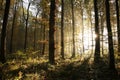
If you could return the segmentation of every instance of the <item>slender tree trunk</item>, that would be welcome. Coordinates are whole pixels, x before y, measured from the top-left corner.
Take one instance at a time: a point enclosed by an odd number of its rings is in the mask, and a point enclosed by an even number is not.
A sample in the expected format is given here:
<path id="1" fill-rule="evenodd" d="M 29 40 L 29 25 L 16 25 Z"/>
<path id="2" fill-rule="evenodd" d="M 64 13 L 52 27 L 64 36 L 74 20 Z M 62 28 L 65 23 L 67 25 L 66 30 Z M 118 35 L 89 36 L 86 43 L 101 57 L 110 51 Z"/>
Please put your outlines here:
<path id="1" fill-rule="evenodd" d="M 108 41 L 109 47 L 108 45 L 109 49 L 109 68 L 113 70 L 115 70 L 115 64 L 114 51 L 113 45 L 112 32 L 110 20 L 110 11 L 109 0 L 107 0 L 105 1 L 106 9 L 106 22 L 108 34 Z"/>
<path id="2" fill-rule="evenodd" d="M 97 62 L 100 56 L 100 42 L 99 29 L 99 25 L 98 14 L 98 10 L 97 6 L 98 2 L 97 0 L 94 0 L 94 5 L 95 19 L 95 33 L 97 36 L 95 40 L 95 55 L 94 53 L 95 60 L 95 64 Z"/>
<path id="3" fill-rule="evenodd" d="M 61 2 L 62 6 L 61 19 L 61 55 L 63 60 L 64 58 L 64 0 L 61 0 L 62 4 Z"/>
<path id="4" fill-rule="evenodd" d="M 41 25 L 40 30 L 40 39 L 38 40 L 42 41 L 42 37 L 43 35 L 42 32 L 43 34 L 42 30 L 43 31 L 42 27 L 43 29 L 42 24 L 39 25 Z M 40 44 L 40 48 L 39 51 L 40 49 L 40 54 L 42 54 L 42 42 L 40 42 L 39 46 Z"/>
<path id="5" fill-rule="evenodd" d="M 93 45 L 94 47 L 93 40 L 93 30 L 92 30 L 93 28 L 92 24 L 93 26 L 92 21 L 92 15 L 90 11 L 90 19 L 91 31 L 91 40 L 92 38 L 91 43 L 92 41 L 91 45 L 92 49 L 91 53 L 93 54 Z"/>
<path id="6" fill-rule="evenodd" d="M 34 48 L 34 52 L 36 49 L 36 32 L 37 22 L 37 18 L 39 11 L 37 11 L 36 16 L 35 22 L 34 35 L 34 47 L 33 45 Z"/>
<path id="7" fill-rule="evenodd" d="M 25 20 L 26 21 L 26 24 L 25 24 L 25 41 L 24 41 L 24 52 L 26 52 L 26 48 L 27 48 L 28 28 L 27 27 L 28 27 L 28 19 L 29 19 L 29 9 L 31 4 L 29 1 L 28 8 L 27 8 L 27 18 Z M 24 16 L 26 16 L 24 15 Z M 24 18 L 25 18 L 25 17 Z"/>
<path id="8" fill-rule="evenodd" d="M 84 10 L 82 8 L 82 46 L 83 54 L 85 52 L 84 43 L 84 20 L 83 16 Z"/>
<path id="9" fill-rule="evenodd" d="M 43 40 L 45 41 L 46 40 L 45 37 L 45 23 L 43 26 Z M 43 55 L 44 55 L 45 49 L 45 42 L 43 42 L 42 54 Z"/>
<path id="10" fill-rule="evenodd" d="M 43 36 L 42 34 L 43 41 L 47 40 L 46 39 L 45 35 L 46 37 L 46 30 L 45 32 L 46 25 L 47 24 L 43 22 L 42 24 L 42 28 L 43 32 L 42 31 Z M 42 55 L 44 55 L 45 49 L 45 43 L 44 41 L 42 44 Z M 44 8 L 42 14 L 42 18 L 43 20 L 48 18 L 46 17 L 47 15 L 45 13 Z"/>
<path id="11" fill-rule="evenodd" d="M 73 34 L 72 32 L 73 40 L 73 48 L 72 57 L 75 57 L 75 28 L 74 15 L 74 9 L 73 0 L 71 0 L 71 4 L 72 12 L 72 24 Z"/>
<path id="12" fill-rule="evenodd" d="M 82 29 L 81 27 L 82 31 L 82 55 L 85 51 L 84 46 L 84 20 L 83 16 L 84 12 L 84 6 L 83 8 L 84 4 L 82 0 L 80 4 L 81 4 L 81 9 L 80 7 L 81 13 L 81 23 Z"/>
<path id="13" fill-rule="evenodd" d="M 88 51 L 90 47 L 89 43 L 90 45 L 90 37 L 89 33 L 90 35 L 89 31 L 90 27 L 89 29 L 90 21 L 88 21 L 87 29 L 89 30 L 87 31 L 88 37 L 88 49 L 87 49 Z"/>
<path id="14" fill-rule="evenodd" d="M 14 9 L 13 20 L 11 33 L 10 46 L 10 53 L 14 52 L 13 51 L 13 40 L 14 32 L 15 22 L 17 9 L 17 3 L 16 1 Z"/>
<path id="15" fill-rule="evenodd" d="M 50 13 L 49 26 L 49 62 L 52 64 L 56 63 L 55 62 L 55 58 L 54 60 L 55 54 L 54 56 L 55 51 L 55 47 L 54 38 L 55 24 L 55 8 L 56 8 L 55 4 L 55 0 L 49 0 L 51 1 L 50 8 Z"/>
<path id="16" fill-rule="evenodd" d="M 104 53 L 104 38 L 103 40 L 104 36 L 104 33 L 103 35 L 104 29 L 103 20 L 103 16 L 101 14 L 100 18 L 101 16 L 101 31 L 102 39 L 101 37 L 102 41 L 102 56 Z"/>
<path id="17" fill-rule="evenodd" d="M 26 52 L 27 44 L 27 40 L 28 30 L 27 25 L 28 27 L 28 19 L 26 19 L 26 23 L 25 30 L 25 37 L 24 48 L 24 52 Z"/>
<path id="18" fill-rule="evenodd" d="M 116 9 L 117 21 L 117 28 L 118 40 L 118 50 L 120 56 L 120 26 L 119 13 L 119 9 L 118 0 L 116 0 Z"/>
<path id="19" fill-rule="evenodd" d="M 36 49 L 36 28 L 37 26 L 36 25 L 37 23 L 35 19 L 35 23 L 34 34 L 34 45 L 33 46 L 35 52 Z M 36 19 L 37 19 L 37 18 L 36 17 Z"/>
<path id="20" fill-rule="evenodd" d="M 2 26 L 1 39 L 0 52 L 0 62 L 5 63 L 6 62 L 5 55 L 6 50 L 5 49 L 5 44 L 6 46 L 5 42 L 6 34 L 6 30 L 8 18 L 10 5 L 10 0 L 6 0 L 6 4 L 4 14 L 3 22 Z"/>

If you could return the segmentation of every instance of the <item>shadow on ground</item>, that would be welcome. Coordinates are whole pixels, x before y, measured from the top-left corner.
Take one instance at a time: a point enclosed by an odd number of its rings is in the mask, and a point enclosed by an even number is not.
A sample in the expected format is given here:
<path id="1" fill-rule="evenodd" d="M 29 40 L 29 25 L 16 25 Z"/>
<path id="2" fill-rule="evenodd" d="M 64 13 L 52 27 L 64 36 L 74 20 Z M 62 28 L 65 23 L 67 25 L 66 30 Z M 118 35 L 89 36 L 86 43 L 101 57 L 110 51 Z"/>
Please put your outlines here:
<path id="1" fill-rule="evenodd" d="M 6 71 L 3 75 L 4 79 L 7 80 L 16 80 L 14 79 L 23 80 L 118 80 L 117 72 L 112 72 L 114 71 L 109 70 L 108 65 L 105 61 L 105 60 L 101 58 L 98 63 L 94 63 L 94 62 L 90 64 L 90 62 L 91 56 L 90 56 L 82 61 L 80 59 L 74 60 L 76 61 L 71 61 L 71 59 L 63 60 L 57 60 L 60 62 L 54 65 L 50 65 L 48 62 L 44 62 L 42 63 L 29 65 L 25 67 L 21 66 L 18 69 Z M 26 65 L 26 63 L 25 63 L 21 65 Z"/>

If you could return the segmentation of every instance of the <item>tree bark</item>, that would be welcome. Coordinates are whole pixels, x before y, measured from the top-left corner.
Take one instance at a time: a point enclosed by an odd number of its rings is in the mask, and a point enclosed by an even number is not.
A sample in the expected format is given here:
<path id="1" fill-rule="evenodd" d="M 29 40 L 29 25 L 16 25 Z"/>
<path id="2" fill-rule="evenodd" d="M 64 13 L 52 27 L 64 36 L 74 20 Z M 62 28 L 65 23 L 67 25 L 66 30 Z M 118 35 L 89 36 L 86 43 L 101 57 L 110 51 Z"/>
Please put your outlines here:
<path id="1" fill-rule="evenodd" d="M 6 4 L 5 8 L 3 21 L 2 28 L 1 36 L 1 40 L 0 53 L 0 62 L 5 63 L 6 62 L 5 55 L 6 50 L 5 49 L 5 44 L 6 46 L 5 42 L 6 34 L 6 30 L 8 19 L 9 12 L 10 4 L 10 0 L 6 0 Z"/>
<path id="2" fill-rule="evenodd" d="M 45 41 L 46 40 L 45 37 L 46 34 L 45 29 L 45 22 L 43 25 L 43 40 Z M 45 51 L 45 42 L 41 43 L 43 44 L 42 49 L 42 55 L 44 55 Z"/>
<path id="3" fill-rule="evenodd" d="M 108 34 L 108 43 L 109 47 L 108 45 L 109 49 L 109 68 L 112 70 L 116 69 L 115 68 L 115 64 L 114 51 L 113 45 L 112 32 L 110 20 L 110 11 L 109 0 L 107 0 L 105 1 L 106 9 L 106 22 Z"/>
<path id="4" fill-rule="evenodd" d="M 84 18 L 83 17 L 84 10 L 82 5 L 82 9 L 81 9 L 82 11 L 81 11 L 81 16 L 82 16 L 82 50 L 84 55 L 85 50 L 85 48 L 84 48 Z M 83 4 L 82 4 L 83 5 Z"/>
<path id="5" fill-rule="evenodd" d="M 116 13 L 117 17 L 116 15 L 117 19 L 117 28 L 118 40 L 118 50 L 120 56 L 120 27 L 119 14 L 119 9 L 118 0 L 116 0 Z"/>
<path id="6" fill-rule="evenodd" d="M 24 47 L 24 52 L 26 52 L 27 44 L 28 31 L 28 27 L 27 29 L 28 25 L 29 14 L 29 10 L 31 3 L 32 2 L 29 2 L 27 10 L 27 17 L 25 17 L 24 8 L 23 7 L 23 3 L 22 1 L 23 14 L 24 20 L 25 18 L 25 34 Z"/>
<path id="7" fill-rule="evenodd" d="M 16 1 L 14 9 L 13 20 L 11 33 L 11 34 L 10 47 L 10 53 L 14 52 L 13 51 L 13 40 L 14 32 L 15 22 L 17 9 L 17 3 Z"/>
<path id="8" fill-rule="evenodd" d="M 94 5 L 95 19 L 95 33 L 97 37 L 96 36 L 95 43 L 95 54 L 94 55 L 95 59 L 95 63 L 99 61 L 98 60 L 100 56 L 100 42 L 99 29 L 99 25 L 98 12 L 97 3 L 98 5 L 98 0 L 94 0 Z"/>
<path id="9" fill-rule="evenodd" d="M 72 35 L 73 39 L 73 47 L 72 58 L 75 57 L 75 28 L 74 15 L 74 9 L 73 0 L 71 0 L 71 4 L 72 14 L 72 27 L 73 31 Z"/>
<path id="10" fill-rule="evenodd" d="M 36 16 L 35 22 L 34 35 L 34 45 L 33 46 L 35 52 L 36 49 L 36 32 L 37 22 L 37 18 L 39 11 L 37 11 Z"/>
<path id="11" fill-rule="evenodd" d="M 61 0 L 62 4 L 61 2 L 62 6 L 61 17 L 61 55 L 63 60 L 64 58 L 64 0 Z"/>
<path id="12" fill-rule="evenodd" d="M 101 20 L 101 32 L 102 38 L 101 36 L 102 44 L 102 56 L 104 53 L 104 33 L 103 35 L 104 30 L 103 19 L 103 15 L 100 14 Z"/>
<path id="13" fill-rule="evenodd" d="M 49 60 L 50 64 L 54 64 L 55 62 L 55 58 L 54 60 L 55 54 L 54 56 L 55 51 L 55 47 L 54 38 L 55 24 L 55 7 L 56 9 L 55 4 L 55 0 L 49 0 L 51 1 L 50 6 L 50 12 L 49 25 Z"/>

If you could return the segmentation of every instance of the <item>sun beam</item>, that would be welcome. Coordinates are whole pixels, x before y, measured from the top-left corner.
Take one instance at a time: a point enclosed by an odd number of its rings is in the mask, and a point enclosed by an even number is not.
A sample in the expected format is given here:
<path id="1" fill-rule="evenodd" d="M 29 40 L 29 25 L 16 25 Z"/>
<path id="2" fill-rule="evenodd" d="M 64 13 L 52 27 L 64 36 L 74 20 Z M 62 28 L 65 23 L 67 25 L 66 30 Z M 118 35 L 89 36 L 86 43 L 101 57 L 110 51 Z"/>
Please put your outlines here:
<path id="1" fill-rule="evenodd" d="M 83 39 L 84 48 L 85 50 L 92 49 L 93 45 L 95 45 L 95 39 L 97 36 L 94 32 L 93 35 L 90 31 L 86 30 L 84 34 L 80 33 L 79 34 L 77 37 L 78 39 L 82 41 Z"/>

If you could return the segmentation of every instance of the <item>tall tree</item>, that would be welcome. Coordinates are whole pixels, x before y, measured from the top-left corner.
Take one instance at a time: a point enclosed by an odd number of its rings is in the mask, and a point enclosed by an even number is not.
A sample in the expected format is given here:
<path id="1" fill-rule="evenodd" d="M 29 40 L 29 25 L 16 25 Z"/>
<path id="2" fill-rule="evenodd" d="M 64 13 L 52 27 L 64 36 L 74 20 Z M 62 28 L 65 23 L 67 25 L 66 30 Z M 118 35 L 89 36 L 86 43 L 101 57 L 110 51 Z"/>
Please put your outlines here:
<path id="1" fill-rule="evenodd" d="M 116 9 L 117 21 L 117 28 L 118 40 L 118 50 L 120 56 L 120 26 L 119 13 L 119 7 L 118 0 L 114 1 L 116 2 Z"/>
<path id="2" fill-rule="evenodd" d="M 108 41 L 109 47 L 108 45 L 109 49 L 109 68 L 113 70 L 115 69 L 115 64 L 114 51 L 113 45 L 112 32 L 110 20 L 110 9 L 109 0 L 107 0 L 105 1 L 106 9 L 106 23 L 108 34 Z"/>
<path id="3" fill-rule="evenodd" d="M 84 44 L 84 17 L 83 19 L 84 13 L 84 4 L 82 0 L 80 4 L 81 6 L 80 7 L 81 13 L 81 17 L 82 23 L 81 21 L 82 25 L 81 23 L 82 27 L 82 53 L 86 52 L 85 51 Z"/>
<path id="4" fill-rule="evenodd" d="M 28 27 L 27 29 L 28 25 L 29 15 L 29 9 L 31 4 L 31 0 L 28 4 L 26 17 L 24 11 L 23 3 L 22 1 L 23 12 L 23 16 L 25 20 L 25 34 L 24 47 L 24 52 L 26 52 L 27 44 L 28 32 Z"/>
<path id="5" fill-rule="evenodd" d="M 15 22 L 17 10 L 17 2 L 16 0 L 14 7 L 13 19 L 12 26 L 11 34 L 10 45 L 10 53 L 14 52 L 13 51 L 13 38 L 14 34 L 13 36 L 14 32 Z"/>
<path id="6" fill-rule="evenodd" d="M 64 0 L 61 0 L 62 4 L 61 2 L 61 8 L 62 6 L 61 10 L 62 8 L 61 13 L 61 55 L 64 60 Z"/>
<path id="7" fill-rule="evenodd" d="M 101 18 L 100 19 L 101 33 L 102 37 L 101 35 L 101 39 L 102 43 L 101 41 L 102 51 L 102 56 L 104 53 L 104 33 L 103 35 L 104 29 L 104 24 L 103 26 L 104 20 L 104 15 L 101 14 L 103 9 L 104 8 L 101 8 L 100 15 Z"/>
<path id="8" fill-rule="evenodd" d="M 36 49 L 36 33 L 37 21 L 37 17 L 39 13 L 39 10 L 38 10 L 35 17 L 35 22 L 34 35 L 34 45 L 33 46 L 35 52 Z"/>
<path id="9" fill-rule="evenodd" d="M 46 37 L 48 33 L 46 30 L 48 26 L 49 15 L 48 17 L 49 13 L 49 7 L 48 3 L 49 5 L 49 0 L 41 0 L 41 5 L 40 3 L 41 7 L 40 5 L 41 9 L 41 15 L 42 21 L 41 21 L 42 35 L 42 40 L 43 42 L 41 46 L 42 46 L 41 49 L 42 47 L 41 52 L 43 55 L 44 55 L 46 47 L 48 47 L 46 45 L 47 39 L 46 41 L 47 37 Z"/>
<path id="10" fill-rule="evenodd" d="M 50 12 L 49 25 L 49 62 L 52 64 L 56 63 L 55 62 L 54 58 L 55 56 L 54 57 L 55 49 L 54 37 L 55 25 L 55 8 L 56 8 L 55 4 L 55 0 L 50 0 Z"/>
<path id="11" fill-rule="evenodd" d="M 74 7 L 73 0 L 71 0 L 71 4 L 72 14 L 72 24 L 73 34 L 72 32 L 73 40 L 73 48 L 72 57 L 75 57 L 75 28 L 74 15 Z"/>
<path id="12" fill-rule="evenodd" d="M 5 48 L 5 44 L 6 46 L 5 42 L 6 34 L 6 30 L 8 18 L 10 5 L 10 0 L 6 0 L 6 4 L 4 14 L 3 22 L 2 26 L 1 39 L 0 52 L 0 62 L 5 63 L 6 62 L 5 55 L 5 51 L 6 53 Z"/>
<path id="13" fill-rule="evenodd" d="M 43 29 L 43 40 L 45 41 L 45 37 L 46 35 L 45 32 L 46 34 L 45 26 L 46 26 L 44 22 L 42 25 Z M 42 52 L 43 56 L 44 55 L 45 49 L 45 42 L 44 43 L 43 41 Z M 43 18 L 45 17 L 44 15 Z"/>
<path id="14" fill-rule="evenodd" d="M 98 0 L 94 0 L 94 5 L 95 19 L 95 33 L 97 36 L 95 40 L 95 55 L 94 53 L 95 57 L 95 62 L 100 56 L 100 42 L 99 29 L 99 24 L 98 13 L 98 9 L 97 4 L 98 6 Z"/>

